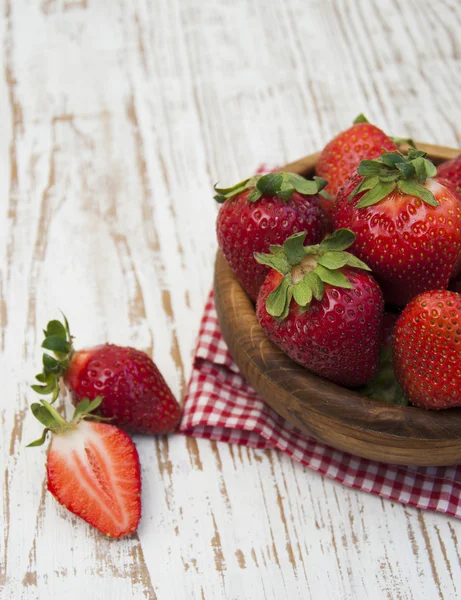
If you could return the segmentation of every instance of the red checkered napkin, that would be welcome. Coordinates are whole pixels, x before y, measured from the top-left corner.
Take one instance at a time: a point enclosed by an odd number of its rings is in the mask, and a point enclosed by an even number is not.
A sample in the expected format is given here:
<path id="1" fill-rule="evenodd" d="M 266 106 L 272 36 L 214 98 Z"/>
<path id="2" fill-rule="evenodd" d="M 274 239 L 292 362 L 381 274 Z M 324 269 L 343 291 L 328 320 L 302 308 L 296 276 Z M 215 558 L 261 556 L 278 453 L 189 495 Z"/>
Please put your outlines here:
<path id="1" fill-rule="evenodd" d="M 274 448 L 282 451 L 308 467 L 348 486 L 379 495 L 385 498 L 426 509 L 440 511 L 461 519 L 461 465 L 453 467 L 409 467 L 386 464 L 365 459 L 328 447 L 303 434 L 268 407 L 250 386 L 246 383 L 232 359 L 220 332 L 212 294 L 210 295 L 201 324 L 193 371 L 188 387 L 180 429 L 186 435 L 251 446 L 257 448 Z"/>

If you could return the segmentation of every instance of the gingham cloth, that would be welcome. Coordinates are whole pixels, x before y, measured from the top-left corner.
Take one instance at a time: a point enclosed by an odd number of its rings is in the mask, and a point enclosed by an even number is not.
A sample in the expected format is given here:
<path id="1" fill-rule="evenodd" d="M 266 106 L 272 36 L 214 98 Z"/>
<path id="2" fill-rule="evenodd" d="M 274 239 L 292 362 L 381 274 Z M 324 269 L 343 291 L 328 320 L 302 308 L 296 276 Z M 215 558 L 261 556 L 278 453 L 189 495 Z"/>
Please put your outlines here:
<path id="1" fill-rule="evenodd" d="M 303 434 L 268 407 L 250 386 L 246 383 L 232 359 L 220 332 L 212 295 L 210 295 L 201 324 L 192 375 L 188 386 L 180 428 L 180 432 L 192 436 L 245 445 L 257 448 L 272 448 L 280 450 L 310 468 L 351 487 L 379 495 L 385 498 L 426 509 L 440 511 L 461 519 L 461 465 L 453 467 L 408 467 L 382 463 L 365 459 L 333 449 Z"/>

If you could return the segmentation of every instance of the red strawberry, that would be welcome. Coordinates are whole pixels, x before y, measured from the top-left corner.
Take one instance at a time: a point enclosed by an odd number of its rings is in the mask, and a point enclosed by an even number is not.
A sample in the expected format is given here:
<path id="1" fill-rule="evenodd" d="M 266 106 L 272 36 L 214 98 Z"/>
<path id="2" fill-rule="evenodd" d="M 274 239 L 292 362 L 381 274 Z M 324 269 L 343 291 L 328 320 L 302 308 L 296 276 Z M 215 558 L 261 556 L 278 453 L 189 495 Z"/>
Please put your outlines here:
<path id="1" fill-rule="evenodd" d="M 351 251 L 369 265 L 383 290 L 385 301 L 389 303 L 404 306 L 415 296 L 426 290 L 446 288 L 459 259 L 461 251 L 461 202 L 457 196 L 439 182 L 432 179 L 436 172 L 434 165 L 425 158 L 425 153 L 411 149 L 406 157 L 398 153 L 388 153 L 373 161 L 362 161 L 356 174 L 341 188 L 337 198 L 334 216 L 335 227 L 349 227 L 357 236 Z"/>
<path id="2" fill-rule="evenodd" d="M 461 294 L 443 290 L 426 292 L 416 297 L 406 306 L 396 325 L 394 341 L 394 367 L 396 375 L 405 393 L 413 405 L 428 409 L 440 409 L 461 406 L 461 373 L 460 366 L 461 344 Z"/>
<path id="3" fill-rule="evenodd" d="M 340 133 L 327 144 L 320 154 L 316 168 L 317 175 L 328 180 L 327 191 L 335 197 L 339 189 L 347 180 L 357 168 L 362 159 L 373 159 L 383 154 L 383 148 L 390 151 L 394 151 L 398 149 L 395 143 L 379 128 L 369 123 L 363 115 L 359 115 L 350 128 Z M 331 211 L 333 207 L 333 202 L 323 201 L 322 207 Z"/>
<path id="4" fill-rule="evenodd" d="M 461 193 L 461 154 L 459 156 L 453 159 L 444 162 L 437 166 L 437 179 L 443 180 L 443 183 L 448 182 L 455 188 L 458 193 Z"/>
<path id="5" fill-rule="evenodd" d="M 296 234 L 288 238 L 282 246 L 272 248 L 271 254 L 255 254 L 257 260 L 272 267 L 260 291 L 257 302 L 257 319 L 270 339 L 295 361 L 317 374 L 341 385 L 351 387 L 362 385 L 372 378 L 378 368 L 383 308 L 382 292 L 373 277 L 359 269 L 369 269 L 366 265 L 344 250 L 354 241 L 354 235 L 349 230 L 338 230 L 318 245 L 303 248 L 305 233 Z"/>
<path id="6" fill-rule="evenodd" d="M 37 378 L 42 385 L 33 386 L 41 394 L 53 393 L 53 400 L 57 397 L 59 389 L 59 379 L 62 375 L 65 383 L 71 391 L 74 405 L 84 398 L 93 399 L 100 395 L 104 398 L 100 408 L 100 414 L 105 417 L 112 418 L 112 423 L 130 432 L 153 434 L 164 434 L 175 430 L 179 422 L 181 411 L 180 407 L 157 367 L 148 355 L 131 347 L 120 347 L 109 343 L 84 350 L 74 351 L 67 321 L 64 326 L 58 321 L 51 321 L 48 325 L 42 347 L 55 353 L 55 359 L 48 354 L 44 355 L 44 370 Z"/>
<path id="7" fill-rule="evenodd" d="M 60 504 L 108 536 L 118 538 L 131 534 L 137 529 L 141 515 L 141 478 L 138 454 L 135 446 L 127 434 L 112 425 L 88 421 L 87 418 L 94 418 L 90 413 L 97 408 L 101 401 L 100 396 L 91 403 L 87 398 L 79 404 L 70 423 L 64 420 L 53 406 L 44 401 L 32 404 L 32 411 L 39 421 L 47 427 L 41 438 L 28 446 L 37 446 L 44 443 L 48 431 L 52 431 L 53 435 L 47 458 L 47 469 L 48 489 Z"/>
<path id="8" fill-rule="evenodd" d="M 278 244 L 295 232 L 306 231 L 307 243 L 319 243 L 327 232 L 330 225 L 319 205 L 319 195 L 327 182 L 318 178 L 311 182 L 298 175 L 283 173 L 270 174 L 254 177 L 228 189 L 215 189 L 218 193 L 214 198 L 219 202 L 223 202 L 217 218 L 217 236 L 219 246 L 231 268 L 250 297 L 255 300 L 268 270 L 267 266 L 258 264 L 253 258 L 253 252 L 268 252 L 272 244 Z"/>

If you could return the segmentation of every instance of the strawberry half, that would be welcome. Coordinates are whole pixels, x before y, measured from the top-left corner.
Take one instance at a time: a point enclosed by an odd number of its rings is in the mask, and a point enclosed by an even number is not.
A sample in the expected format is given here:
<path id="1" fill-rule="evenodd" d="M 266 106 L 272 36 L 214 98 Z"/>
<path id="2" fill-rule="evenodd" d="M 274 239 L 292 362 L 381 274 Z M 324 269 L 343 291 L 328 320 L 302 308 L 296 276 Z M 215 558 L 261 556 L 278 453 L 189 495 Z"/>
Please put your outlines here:
<path id="1" fill-rule="evenodd" d="M 47 488 L 61 505 L 108 536 L 118 538 L 135 533 L 141 517 L 141 480 L 139 459 L 136 448 L 127 434 L 114 426 L 105 423 L 91 422 L 87 419 L 98 418 L 90 414 L 102 403 L 99 397 L 92 401 L 85 399 L 76 408 L 72 419 L 69 423 L 46 401 L 32 404 L 32 411 L 36 418 L 46 427 L 41 438 L 28 446 L 37 446 L 43 444 L 49 431 L 53 434 L 47 457 Z"/>
<path id="2" fill-rule="evenodd" d="M 288 356 L 311 371 L 334 382 L 347 387 L 359 386 L 370 380 L 378 369 L 382 318 L 384 305 L 381 290 L 373 277 L 362 270 L 370 270 L 364 263 L 344 250 L 351 245 L 355 237 L 351 231 L 342 229 L 335 232 L 317 245 L 304 248 L 305 232 L 288 237 L 282 246 L 272 246 L 270 254 L 255 254 L 255 258 L 261 263 L 272 267 L 260 291 L 257 302 L 257 318 L 270 340 L 283 350 Z"/>
<path id="3" fill-rule="evenodd" d="M 335 197 L 340 187 L 345 183 L 357 168 L 362 159 L 374 159 L 382 154 L 383 150 L 394 151 L 398 149 L 394 141 L 375 125 L 370 124 L 366 118 L 361 114 L 354 121 L 350 128 L 340 133 L 327 144 L 320 154 L 316 168 L 317 175 L 328 180 L 327 191 Z M 330 212 L 333 206 L 333 202 L 323 201 L 323 208 Z"/>
<path id="4" fill-rule="evenodd" d="M 133 348 L 107 344 L 83 350 L 74 350 L 67 320 L 63 324 L 55 320 L 48 323 L 42 348 L 54 352 L 54 357 L 47 353 L 43 354 L 43 372 L 36 377 L 40 384 L 32 387 L 41 395 L 52 394 L 52 403 L 59 393 L 59 381 L 61 376 L 71 392 L 73 403 L 76 404 L 84 398 L 95 399 L 98 395 L 103 398 L 99 411 L 103 417 L 111 418 L 114 424 L 130 432 L 150 434 L 165 434 L 175 430 L 180 420 L 181 409 L 157 367 L 147 354 Z"/>
<path id="5" fill-rule="evenodd" d="M 461 372 L 460 367 L 461 345 L 461 295 L 454 292 L 441 290 L 426 292 L 416 297 L 406 306 L 396 325 L 394 337 L 394 371 L 404 391 L 411 403 L 422 408 L 438 410 L 457 406 L 461 406 Z"/>
<path id="6" fill-rule="evenodd" d="M 268 252 L 271 245 L 280 243 L 290 235 L 302 231 L 306 232 L 306 243 L 318 243 L 330 229 L 331 225 L 319 205 L 319 199 L 327 182 L 319 178 L 309 181 L 298 175 L 287 173 L 271 173 L 261 176 L 256 176 L 227 189 L 214 188 L 218 192 L 214 199 L 222 203 L 217 220 L 217 237 L 219 246 L 232 270 L 250 297 L 255 301 L 259 290 L 268 272 L 267 266 L 259 264 L 253 259 L 253 252 Z"/>
<path id="7" fill-rule="evenodd" d="M 334 215 L 334 226 L 350 228 L 357 236 L 350 251 L 370 266 L 383 291 L 386 302 L 403 307 L 415 296 L 427 290 L 447 288 L 450 278 L 456 271 L 460 263 L 461 245 L 461 201 L 457 195 L 435 179 L 436 169 L 423 152 L 411 149 L 406 157 L 399 153 L 388 153 L 373 161 L 362 161 L 356 174 L 341 188 L 337 198 Z"/>

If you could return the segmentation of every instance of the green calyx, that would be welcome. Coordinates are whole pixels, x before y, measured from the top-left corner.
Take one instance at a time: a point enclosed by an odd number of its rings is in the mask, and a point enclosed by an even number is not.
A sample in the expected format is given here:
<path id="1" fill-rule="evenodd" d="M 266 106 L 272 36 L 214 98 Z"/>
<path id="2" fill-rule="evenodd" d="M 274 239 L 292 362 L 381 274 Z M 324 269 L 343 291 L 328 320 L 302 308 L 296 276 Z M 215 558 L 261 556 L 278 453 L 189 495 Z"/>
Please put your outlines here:
<path id="1" fill-rule="evenodd" d="M 44 353 L 42 358 L 43 368 L 42 372 L 36 375 L 36 379 L 39 383 L 31 386 L 34 391 L 41 395 L 51 395 L 50 403 L 54 403 L 59 394 L 59 379 L 63 375 L 69 364 L 73 354 L 72 337 L 70 333 L 68 321 L 63 314 L 63 323 L 57 320 L 50 321 L 44 331 L 45 338 L 42 343 L 42 347 L 49 352 Z"/>
<path id="2" fill-rule="evenodd" d="M 391 346 L 381 349 L 380 356 L 380 362 L 378 371 L 371 381 L 361 388 L 357 390 L 361 395 L 377 400 L 385 402 L 404 406 L 409 404 L 408 398 L 405 395 L 394 373 L 392 357 L 392 349 Z"/>
<path id="3" fill-rule="evenodd" d="M 49 431 L 55 434 L 58 434 L 73 428 L 81 421 L 87 418 L 103 421 L 108 419 L 91 414 L 94 411 L 99 407 L 102 401 L 102 397 L 98 396 L 92 401 L 87 398 L 83 399 L 76 407 L 71 421 L 66 421 L 52 405 L 44 400 L 41 400 L 40 403 L 32 403 L 31 408 L 32 412 L 39 422 L 43 424 L 45 428 L 40 438 L 30 443 L 27 447 L 41 446 L 45 441 Z"/>
<path id="4" fill-rule="evenodd" d="M 439 204 L 431 191 L 424 187 L 426 180 L 435 176 L 437 171 L 432 162 L 425 158 L 427 153 L 411 148 L 406 156 L 398 152 L 387 152 L 375 160 L 362 160 L 358 168 L 358 173 L 364 177 L 363 181 L 353 190 L 349 197 L 349 202 L 360 192 L 367 191 L 356 205 L 359 209 L 374 205 L 396 190 L 402 193 L 418 197 L 427 204 L 436 208 Z"/>
<path id="5" fill-rule="evenodd" d="M 287 238 L 282 246 L 277 245 L 271 246 L 269 254 L 255 253 L 254 258 L 261 264 L 267 265 L 282 274 L 283 278 L 278 286 L 267 298 L 266 307 L 268 313 L 273 317 L 283 320 L 288 314 L 292 297 L 303 311 L 308 309 L 313 299 L 321 301 L 324 293 L 324 284 L 328 284 L 336 287 L 352 289 L 352 285 L 340 269 L 347 266 L 361 269 L 370 270 L 366 264 L 350 253 L 345 251 L 355 240 L 355 235 L 350 229 L 339 229 L 318 244 L 304 247 L 306 232 L 297 233 Z"/>
<path id="6" fill-rule="evenodd" d="M 277 195 L 281 197 L 283 201 L 287 202 L 295 191 L 304 195 L 311 195 L 320 194 L 330 198 L 330 196 L 324 189 L 328 182 L 324 179 L 319 177 L 314 177 L 313 180 L 309 180 L 297 174 L 281 172 L 279 173 L 271 173 L 247 179 L 229 188 L 219 188 L 215 185 L 214 189 L 218 193 L 213 197 L 218 203 L 222 203 L 231 198 L 247 190 L 253 189 L 247 198 L 251 202 L 255 202 L 264 196 L 272 197 Z"/>

